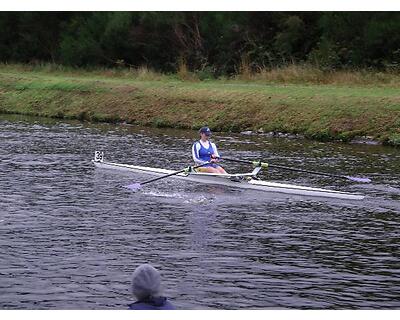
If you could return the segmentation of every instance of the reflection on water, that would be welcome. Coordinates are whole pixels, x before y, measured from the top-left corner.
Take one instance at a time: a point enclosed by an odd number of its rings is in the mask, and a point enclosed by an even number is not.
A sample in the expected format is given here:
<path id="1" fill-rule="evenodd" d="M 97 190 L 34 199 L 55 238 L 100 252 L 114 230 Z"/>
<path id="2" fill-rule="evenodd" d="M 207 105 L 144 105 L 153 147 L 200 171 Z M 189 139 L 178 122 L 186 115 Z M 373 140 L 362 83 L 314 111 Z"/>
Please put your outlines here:
<path id="1" fill-rule="evenodd" d="M 120 187 L 149 177 L 94 168 L 90 161 L 95 150 L 103 150 L 107 159 L 117 162 L 178 169 L 190 162 L 190 146 L 197 137 L 196 132 L 108 125 L 96 125 L 12 116 L 0 116 L 0 309 L 125 309 L 130 299 L 128 288 L 132 271 L 139 263 L 150 262 L 161 270 L 166 293 L 178 308 L 194 309 L 215 308 L 233 309 L 250 308 L 400 308 L 399 228 L 400 224 L 400 150 L 378 146 L 350 145 L 223 134 L 215 134 L 220 152 L 227 156 L 245 159 L 262 158 L 277 164 L 327 172 L 367 176 L 373 179 L 373 184 L 364 185 L 296 173 L 273 170 L 263 174 L 262 178 L 367 194 L 366 201 L 324 200 L 230 189 L 222 186 L 205 186 L 172 179 L 162 180 L 135 193 Z M 248 167 L 230 163 L 226 166 L 229 171 L 247 171 Z"/>

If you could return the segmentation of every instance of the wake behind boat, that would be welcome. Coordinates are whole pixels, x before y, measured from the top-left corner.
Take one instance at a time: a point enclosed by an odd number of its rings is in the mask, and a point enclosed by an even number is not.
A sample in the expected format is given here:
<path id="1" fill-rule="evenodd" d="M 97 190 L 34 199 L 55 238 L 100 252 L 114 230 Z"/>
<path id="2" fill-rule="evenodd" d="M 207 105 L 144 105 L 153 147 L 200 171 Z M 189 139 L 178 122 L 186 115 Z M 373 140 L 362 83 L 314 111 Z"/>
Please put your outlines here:
<path id="1" fill-rule="evenodd" d="M 143 173 L 160 177 L 169 175 L 173 178 L 195 182 L 216 185 L 222 185 L 235 188 L 248 189 L 273 193 L 280 193 L 316 197 L 335 198 L 339 199 L 360 200 L 364 199 L 364 195 L 325 189 L 302 186 L 259 180 L 257 176 L 263 166 L 256 166 L 253 171 L 249 173 L 229 174 L 218 174 L 214 173 L 198 172 L 191 167 L 185 169 L 177 172 L 173 170 L 116 163 L 104 161 L 103 157 L 103 153 L 96 151 L 94 160 L 91 160 L 97 168 L 127 171 L 135 173 Z"/>

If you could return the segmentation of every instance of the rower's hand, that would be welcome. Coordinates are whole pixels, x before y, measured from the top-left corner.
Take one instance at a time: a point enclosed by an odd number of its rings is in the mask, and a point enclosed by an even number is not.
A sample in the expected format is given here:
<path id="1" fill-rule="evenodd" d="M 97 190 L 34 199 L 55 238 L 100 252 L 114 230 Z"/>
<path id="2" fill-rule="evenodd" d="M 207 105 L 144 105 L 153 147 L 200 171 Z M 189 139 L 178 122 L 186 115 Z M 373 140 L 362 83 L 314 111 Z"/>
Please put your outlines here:
<path id="1" fill-rule="evenodd" d="M 215 163 L 219 161 L 219 158 L 214 154 L 212 154 L 211 157 L 210 162 Z"/>

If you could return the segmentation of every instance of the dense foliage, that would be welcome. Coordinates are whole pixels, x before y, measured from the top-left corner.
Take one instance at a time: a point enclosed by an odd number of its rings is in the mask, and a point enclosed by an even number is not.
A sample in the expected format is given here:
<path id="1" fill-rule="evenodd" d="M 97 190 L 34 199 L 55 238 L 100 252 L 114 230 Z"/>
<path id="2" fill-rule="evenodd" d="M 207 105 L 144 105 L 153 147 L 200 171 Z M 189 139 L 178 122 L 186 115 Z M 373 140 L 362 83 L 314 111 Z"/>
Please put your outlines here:
<path id="1" fill-rule="evenodd" d="M 396 12 L 0 12 L 0 62 L 9 63 L 19 62 L 28 63 L 48 62 L 79 67 L 102 66 L 128 66 L 137 67 L 145 65 L 158 71 L 175 72 L 183 67 L 195 72 L 215 76 L 272 68 L 293 63 L 309 63 L 327 70 L 365 68 L 400 70 L 400 13 Z"/>

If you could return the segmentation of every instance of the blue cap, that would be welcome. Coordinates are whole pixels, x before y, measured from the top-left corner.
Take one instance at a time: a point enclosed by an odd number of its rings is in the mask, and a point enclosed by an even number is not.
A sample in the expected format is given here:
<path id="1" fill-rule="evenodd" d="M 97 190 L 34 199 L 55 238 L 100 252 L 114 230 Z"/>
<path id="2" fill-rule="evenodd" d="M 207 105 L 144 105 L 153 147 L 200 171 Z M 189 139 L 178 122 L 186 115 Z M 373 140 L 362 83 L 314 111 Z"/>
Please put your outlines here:
<path id="1" fill-rule="evenodd" d="M 199 131 L 199 133 L 203 133 L 208 136 L 210 136 L 212 134 L 210 129 L 207 127 L 202 127 Z"/>

